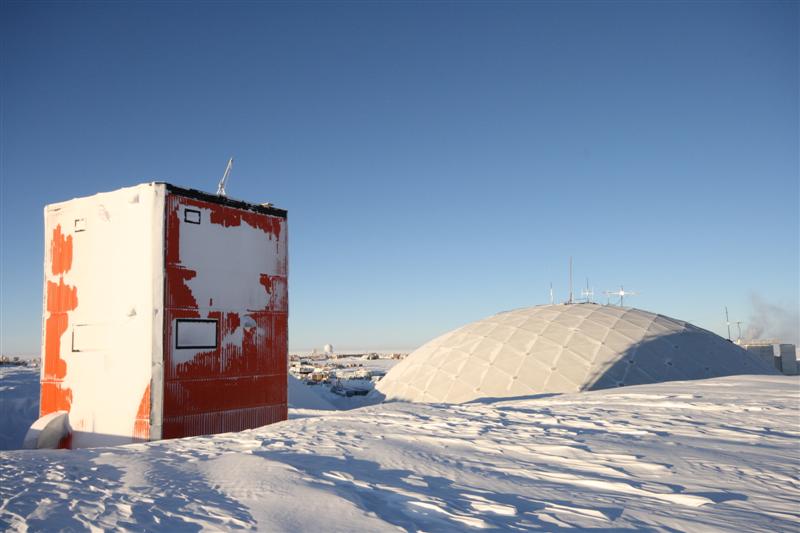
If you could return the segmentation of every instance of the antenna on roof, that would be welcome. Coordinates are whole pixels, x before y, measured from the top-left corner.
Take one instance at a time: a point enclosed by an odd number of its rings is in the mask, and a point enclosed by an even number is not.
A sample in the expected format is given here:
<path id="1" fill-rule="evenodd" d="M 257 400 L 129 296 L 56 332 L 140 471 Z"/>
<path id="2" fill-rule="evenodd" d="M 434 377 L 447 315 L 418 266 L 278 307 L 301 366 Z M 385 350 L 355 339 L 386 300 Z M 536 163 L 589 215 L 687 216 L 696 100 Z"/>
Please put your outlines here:
<path id="1" fill-rule="evenodd" d="M 725 312 L 727 328 L 727 340 L 731 341 L 730 326 L 730 322 L 729 318 L 728 309 L 726 305 L 725 307 Z"/>
<path id="2" fill-rule="evenodd" d="M 624 288 L 621 284 L 619 291 L 605 291 L 606 297 L 615 296 L 620 296 L 620 301 L 619 305 L 624 307 L 624 298 L 626 295 L 630 296 L 639 294 L 637 292 L 629 291 L 624 290 Z"/>
<path id="3" fill-rule="evenodd" d="M 572 284 L 573 276 L 573 271 L 572 256 L 570 256 L 569 261 L 569 298 L 567 303 L 572 304 L 573 302 L 573 282 Z"/>
<path id="4" fill-rule="evenodd" d="M 741 341 L 741 324 L 744 322 L 740 321 L 736 321 L 735 323 L 736 323 L 738 330 L 738 341 Z"/>
<path id="5" fill-rule="evenodd" d="M 593 290 L 589 286 L 589 281 L 587 277 L 586 280 L 586 287 L 581 293 L 588 303 L 592 303 L 592 298 L 594 294 Z"/>
<path id="6" fill-rule="evenodd" d="M 550 304 L 553 305 L 554 301 L 554 295 L 552 282 L 550 282 L 550 288 L 549 292 L 550 298 Z"/>
<path id="7" fill-rule="evenodd" d="M 218 185 L 217 195 L 222 197 L 226 197 L 225 186 L 230 174 L 232 168 L 233 162 L 233 158 L 230 157 L 225 169 L 224 174 Z"/>

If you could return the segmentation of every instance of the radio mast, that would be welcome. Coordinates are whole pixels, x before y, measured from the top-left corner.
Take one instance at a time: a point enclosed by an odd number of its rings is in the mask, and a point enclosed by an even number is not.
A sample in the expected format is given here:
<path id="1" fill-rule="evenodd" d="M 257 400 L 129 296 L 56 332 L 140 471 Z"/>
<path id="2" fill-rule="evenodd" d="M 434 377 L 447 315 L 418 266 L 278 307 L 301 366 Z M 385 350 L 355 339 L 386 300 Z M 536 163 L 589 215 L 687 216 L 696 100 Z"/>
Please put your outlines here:
<path id="1" fill-rule="evenodd" d="M 227 164 L 225 169 L 224 174 L 218 185 L 217 195 L 222 197 L 226 197 L 225 186 L 230 174 L 232 167 L 233 162 L 233 158 L 230 158 Z"/>
<path id="2" fill-rule="evenodd" d="M 570 256 L 569 261 L 569 298 L 567 303 L 572 304 L 573 302 L 573 269 L 572 256 Z"/>
<path id="3" fill-rule="evenodd" d="M 730 324 L 728 309 L 726 305 L 725 307 L 725 313 L 727 329 L 727 340 L 731 341 Z"/>

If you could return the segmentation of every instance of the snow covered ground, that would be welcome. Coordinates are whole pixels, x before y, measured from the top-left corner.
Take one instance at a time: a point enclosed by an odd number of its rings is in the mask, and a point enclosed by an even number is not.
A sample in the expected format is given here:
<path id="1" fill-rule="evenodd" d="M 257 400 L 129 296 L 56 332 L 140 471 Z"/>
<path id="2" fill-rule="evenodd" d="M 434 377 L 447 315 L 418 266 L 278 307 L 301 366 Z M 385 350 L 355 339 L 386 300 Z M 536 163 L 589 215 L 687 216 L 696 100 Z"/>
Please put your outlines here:
<path id="1" fill-rule="evenodd" d="M 0 450 L 17 449 L 21 447 L 28 428 L 38 417 L 39 412 L 40 369 L 36 367 L 1 365 L 0 370 Z"/>
<path id="2" fill-rule="evenodd" d="M 264 531 L 338 531 L 520 529 L 556 531 L 567 528 L 708 531 L 800 531 L 800 409 L 800 381 L 795 377 L 740 376 L 700 381 L 666 383 L 576 394 L 447 405 L 388 403 L 347 411 L 292 409 L 290 421 L 243 432 L 109 448 L 68 451 L 17 451 L 0 453 L 0 529 L 82 529 L 90 527 L 181 531 L 201 529 L 256 529 Z"/>

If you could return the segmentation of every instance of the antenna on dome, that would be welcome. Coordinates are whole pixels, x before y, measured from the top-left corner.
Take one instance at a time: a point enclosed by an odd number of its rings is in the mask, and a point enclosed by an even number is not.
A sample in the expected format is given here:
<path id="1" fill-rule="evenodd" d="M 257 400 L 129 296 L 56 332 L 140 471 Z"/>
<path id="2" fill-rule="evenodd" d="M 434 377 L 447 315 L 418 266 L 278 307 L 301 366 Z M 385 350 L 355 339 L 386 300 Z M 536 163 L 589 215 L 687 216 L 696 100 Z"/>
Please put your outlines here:
<path id="1" fill-rule="evenodd" d="M 727 340 L 731 341 L 730 324 L 728 309 L 726 305 L 725 307 L 725 313 L 727 329 Z"/>
<path id="2" fill-rule="evenodd" d="M 550 300 L 550 304 L 553 305 L 554 301 L 554 295 L 552 282 L 550 282 L 550 288 L 549 292 Z"/>
<path id="3" fill-rule="evenodd" d="M 233 158 L 230 157 L 225 169 L 224 174 L 218 185 L 217 195 L 222 197 L 226 197 L 225 186 L 230 174 L 232 168 L 233 162 Z"/>
<path id="4" fill-rule="evenodd" d="M 624 290 L 624 288 L 621 284 L 619 291 L 605 291 L 606 297 L 615 296 L 620 296 L 620 306 L 624 308 L 624 298 L 627 294 L 627 296 L 637 295 L 637 292 L 629 291 Z"/>
<path id="5" fill-rule="evenodd" d="M 592 298 L 594 295 L 593 288 L 592 290 L 589 286 L 589 281 L 587 277 L 586 280 L 586 287 L 581 293 L 588 303 L 592 303 Z"/>
<path id="6" fill-rule="evenodd" d="M 572 256 L 570 256 L 569 261 L 569 298 L 567 303 L 572 304 L 573 302 L 573 267 Z"/>

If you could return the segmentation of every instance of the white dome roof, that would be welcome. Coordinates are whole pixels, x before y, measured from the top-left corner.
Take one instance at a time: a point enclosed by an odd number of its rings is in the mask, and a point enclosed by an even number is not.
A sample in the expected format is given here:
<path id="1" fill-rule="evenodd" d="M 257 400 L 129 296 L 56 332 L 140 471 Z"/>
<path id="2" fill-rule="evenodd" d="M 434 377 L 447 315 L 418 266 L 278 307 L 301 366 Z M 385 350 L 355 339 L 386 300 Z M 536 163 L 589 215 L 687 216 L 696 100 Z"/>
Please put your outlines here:
<path id="1" fill-rule="evenodd" d="M 688 323 L 638 309 L 585 303 L 545 305 L 504 312 L 469 324 L 436 338 L 416 350 L 389 372 L 375 387 L 388 398 L 407 401 L 459 403 L 486 397 L 509 397 L 546 393 L 561 393 L 676 380 L 686 380 L 740 374 L 774 374 L 775 370 L 741 348 L 715 334 Z"/>

